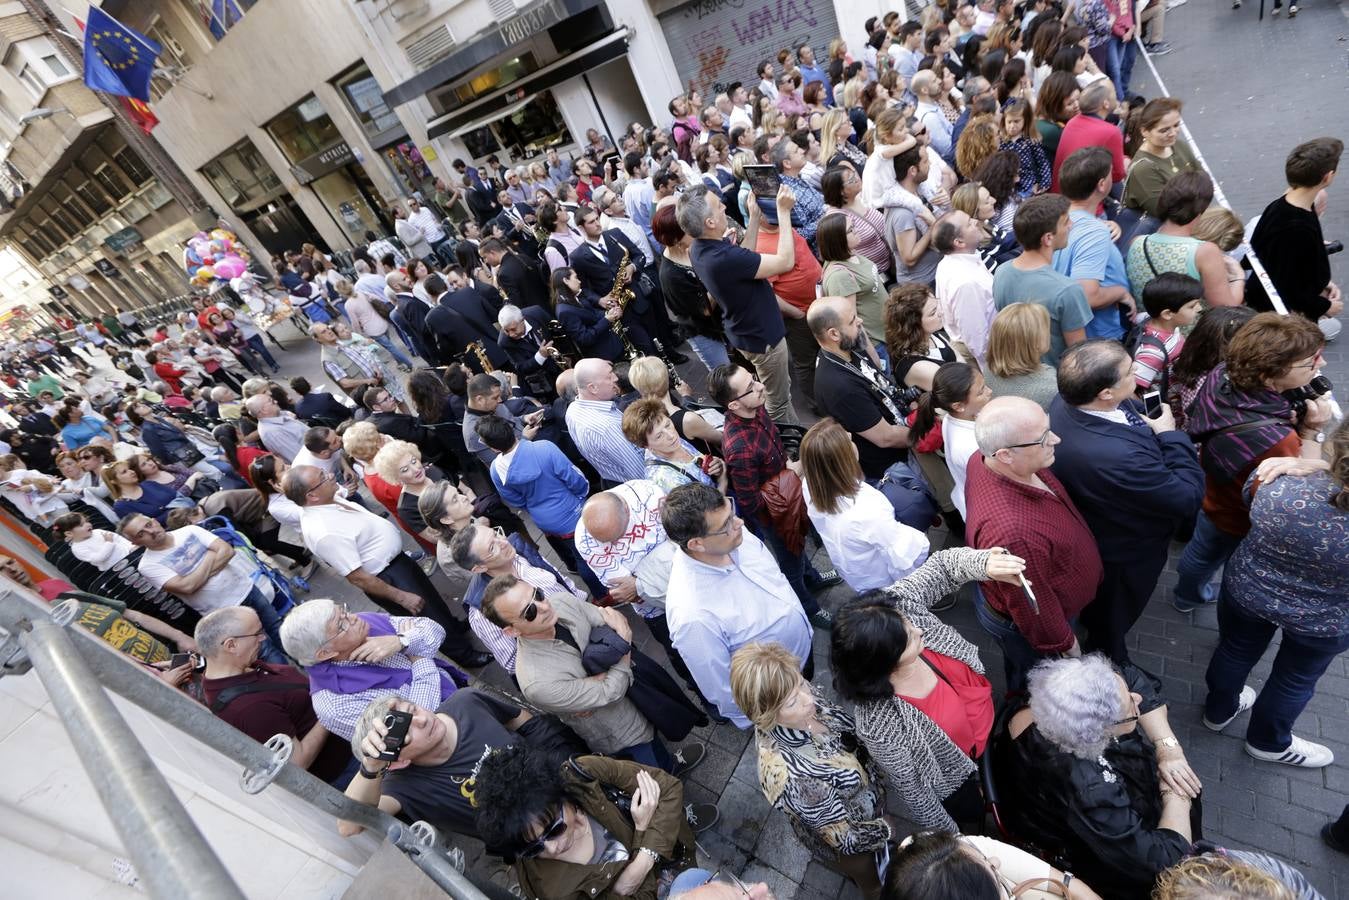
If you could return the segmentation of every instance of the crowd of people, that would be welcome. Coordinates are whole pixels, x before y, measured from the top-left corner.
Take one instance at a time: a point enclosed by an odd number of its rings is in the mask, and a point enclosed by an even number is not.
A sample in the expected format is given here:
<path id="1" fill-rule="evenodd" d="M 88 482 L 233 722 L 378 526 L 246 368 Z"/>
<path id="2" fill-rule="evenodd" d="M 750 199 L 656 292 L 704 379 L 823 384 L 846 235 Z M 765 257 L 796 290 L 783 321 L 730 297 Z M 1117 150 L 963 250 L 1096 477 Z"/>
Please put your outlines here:
<path id="1" fill-rule="evenodd" d="M 788 48 L 706 102 L 696 91 L 670 100 L 671 121 L 608 138 L 592 128 L 577 154 L 512 166 L 454 161 L 455 181 L 393 210 L 395 240 L 370 233 L 345 269 L 313 244 L 274 259 L 275 289 L 246 274 L 148 335 L 134 315 L 82 326 L 79 339 L 8 345 L 0 497 L 45 546 L 62 579 L 5 562 L 4 574 L 76 609 L 78 622 L 259 741 L 283 732 L 297 741 L 292 760 L 365 804 L 482 840 L 530 897 L 766 897 L 697 854 L 695 835 L 717 823 L 716 806 L 685 801 L 683 779 L 709 752 L 692 731 L 716 722 L 752 731 L 762 792 L 817 860 L 847 877 L 867 898 L 1322 896 L 1285 861 L 1203 840 L 1202 789 L 1133 636 L 1176 541 L 1184 543 L 1170 600 L 1177 616 L 1216 607 L 1219 639 L 1207 665 L 1202 725 L 1221 732 L 1243 715 L 1249 765 L 1331 766 L 1334 752 L 1292 730 L 1330 664 L 1349 644 L 1349 432 L 1321 370 L 1343 306 L 1319 220 L 1344 150 L 1338 138 L 1312 138 L 1287 154 L 1285 191 L 1251 224 L 1215 204 L 1212 179 L 1178 135 L 1182 103 L 1129 92 L 1138 28 L 1160 54 L 1165 2 L 983 0 L 868 20 L 865 47 Z M 316 345 L 317 366 L 282 383 L 255 316 L 283 306 Z M 999 651 L 991 657 L 941 616 L 964 596 Z M 1282 642 L 1261 690 L 1246 681 L 1277 633 Z M 304 599 L 320 566 L 350 589 Z M 1336 851 L 1349 848 L 1349 812 L 1323 834 Z M 831 687 L 816 673 L 815 632 L 826 635 Z M 843 582 L 854 596 L 830 609 L 818 595 Z"/>

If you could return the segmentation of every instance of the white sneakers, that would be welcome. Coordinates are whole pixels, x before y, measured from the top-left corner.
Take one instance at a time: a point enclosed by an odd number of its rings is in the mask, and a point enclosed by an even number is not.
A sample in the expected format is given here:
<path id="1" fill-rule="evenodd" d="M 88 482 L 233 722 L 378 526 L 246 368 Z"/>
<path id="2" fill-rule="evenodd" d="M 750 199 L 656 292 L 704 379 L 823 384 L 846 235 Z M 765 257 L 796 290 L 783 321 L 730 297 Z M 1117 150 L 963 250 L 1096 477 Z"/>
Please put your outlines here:
<path id="1" fill-rule="evenodd" d="M 1328 747 L 1308 741 L 1293 734 L 1289 747 L 1282 751 L 1269 752 L 1259 750 L 1246 743 L 1245 748 L 1247 754 L 1258 760 L 1308 768 L 1320 768 L 1330 765 L 1334 760 L 1334 754 Z"/>
<path id="2" fill-rule="evenodd" d="M 1257 699 L 1257 693 L 1250 685 L 1245 685 L 1240 693 L 1238 708 L 1229 718 L 1219 723 L 1212 722 L 1207 716 L 1203 716 L 1203 724 L 1212 731 L 1221 732 L 1238 716 L 1252 707 Z"/>

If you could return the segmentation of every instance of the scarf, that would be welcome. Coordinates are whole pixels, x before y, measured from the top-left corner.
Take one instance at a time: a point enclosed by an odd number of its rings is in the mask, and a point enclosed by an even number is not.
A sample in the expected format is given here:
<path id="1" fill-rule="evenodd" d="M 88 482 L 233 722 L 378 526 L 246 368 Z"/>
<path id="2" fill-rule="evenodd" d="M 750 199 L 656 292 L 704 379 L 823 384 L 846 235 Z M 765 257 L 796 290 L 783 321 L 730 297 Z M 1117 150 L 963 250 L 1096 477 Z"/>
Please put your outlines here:
<path id="1" fill-rule="evenodd" d="M 1235 387 L 1227 377 L 1225 364 L 1219 364 L 1205 379 L 1187 411 L 1186 431 L 1201 447 L 1201 458 L 1206 472 L 1224 481 L 1231 481 L 1242 478 L 1253 461 L 1283 439 L 1294 426 L 1292 409 L 1288 400 L 1277 392 L 1267 389 L 1247 393 Z"/>
<path id="2" fill-rule="evenodd" d="M 323 661 L 308 667 L 311 693 L 325 690 L 344 695 L 356 694 L 371 690 L 398 692 L 413 680 L 412 668 L 396 668 L 379 663 L 343 663 Z M 369 624 L 369 636 L 393 635 L 397 633 L 388 614 L 366 612 L 356 616 Z M 442 698 L 446 698 L 456 691 L 456 674 L 463 675 L 440 659 L 432 659 L 440 672 Z"/>

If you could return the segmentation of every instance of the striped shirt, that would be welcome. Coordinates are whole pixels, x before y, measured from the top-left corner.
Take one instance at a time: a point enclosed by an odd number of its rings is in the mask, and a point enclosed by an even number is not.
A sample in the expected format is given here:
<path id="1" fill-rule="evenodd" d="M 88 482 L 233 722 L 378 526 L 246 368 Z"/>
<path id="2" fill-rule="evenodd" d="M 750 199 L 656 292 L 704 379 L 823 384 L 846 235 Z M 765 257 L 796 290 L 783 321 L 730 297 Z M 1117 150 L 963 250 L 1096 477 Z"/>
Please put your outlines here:
<path id="1" fill-rule="evenodd" d="M 577 399 L 568 406 L 565 417 L 568 432 L 579 451 L 595 468 L 602 478 L 610 482 L 619 483 L 645 478 L 646 469 L 643 453 L 625 437 L 622 428 L 622 413 L 614 402 Z"/>

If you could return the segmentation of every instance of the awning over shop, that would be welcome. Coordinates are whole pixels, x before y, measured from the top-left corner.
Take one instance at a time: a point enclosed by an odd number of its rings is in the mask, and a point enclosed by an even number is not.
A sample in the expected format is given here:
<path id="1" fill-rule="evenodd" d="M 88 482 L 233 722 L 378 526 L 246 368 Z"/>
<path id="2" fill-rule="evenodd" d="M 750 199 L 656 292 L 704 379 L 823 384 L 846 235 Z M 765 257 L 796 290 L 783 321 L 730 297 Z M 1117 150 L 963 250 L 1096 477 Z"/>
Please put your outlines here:
<path id="1" fill-rule="evenodd" d="M 626 27 L 621 27 L 612 33 L 551 63 L 497 92 L 478 99 L 428 123 L 428 136 L 432 139 L 446 135 L 456 137 L 473 129 L 497 120 L 516 111 L 534 95 L 571 78 L 626 55 L 629 34 Z M 504 110 L 497 108 L 503 101 L 510 106 Z"/>
<path id="2" fill-rule="evenodd" d="M 409 102 L 446 83 L 462 77 L 504 51 L 526 40 L 535 34 L 603 4 L 603 0 L 544 0 L 482 33 L 468 39 L 463 48 L 438 61 L 421 73 L 385 92 L 384 100 L 391 108 Z"/>

